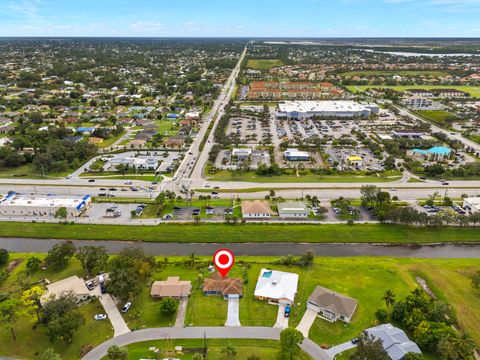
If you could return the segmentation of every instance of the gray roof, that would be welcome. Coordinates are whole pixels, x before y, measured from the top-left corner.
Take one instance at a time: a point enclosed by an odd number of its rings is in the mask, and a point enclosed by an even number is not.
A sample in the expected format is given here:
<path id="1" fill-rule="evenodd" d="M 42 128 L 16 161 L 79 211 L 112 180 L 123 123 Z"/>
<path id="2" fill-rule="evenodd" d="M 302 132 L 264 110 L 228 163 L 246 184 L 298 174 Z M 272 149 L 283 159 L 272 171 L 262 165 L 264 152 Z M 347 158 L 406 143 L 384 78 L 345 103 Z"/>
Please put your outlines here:
<path id="1" fill-rule="evenodd" d="M 410 341 L 404 331 L 389 324 L 383 324 L 378 326 L 364 330 L 368 336 L 372 336 L 373 338 L 381 340 L 384 348 L 391 360 L 402 360 L 408 352 L 422 353 L 416 343 Z"/>
<path id="2" fill-rule="evenodd" d="M 308 212 L 308 208 L 305 203 L 301 202 L 286 202 L 282 203 L 278 203 L 277 205 L 279 213 L 287 214 L 291 214 Z"/>
<path id="3" fill-rule="evenodd" d="M 313 292 L 308 299 L 308 302 L 313 304 L 321 308 L 324 308 L 337 315 L 342 315 L 347 318 L 351 318 L 356 310 L 357 304 L 357 300 L 353 299 L 321 286 L 317 286 Z"/>

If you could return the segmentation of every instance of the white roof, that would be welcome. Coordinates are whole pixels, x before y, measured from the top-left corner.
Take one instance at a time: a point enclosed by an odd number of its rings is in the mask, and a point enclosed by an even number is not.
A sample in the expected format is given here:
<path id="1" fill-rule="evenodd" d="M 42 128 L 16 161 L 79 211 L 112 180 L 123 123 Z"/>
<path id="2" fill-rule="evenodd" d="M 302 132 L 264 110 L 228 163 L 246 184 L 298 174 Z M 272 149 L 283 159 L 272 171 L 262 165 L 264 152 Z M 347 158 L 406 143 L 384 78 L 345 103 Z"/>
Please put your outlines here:
<path id="1" fill-rule="evenodd" d="M 473 211 L 480 211 L 480 197 L 470 197 L 464 199 L 464 205 L 470 206 L 471 207 Z"/>
<path id="2" fill-rule="evenodd" d="M 254 296 L 255 296 L 273 299 L 286 299 L 293 302 L 297 290 L 299 275 L 294 273 L 290 273 L 266 269 L 262 269 L 255 288 Z"/>
<path id="3" fill-rule="evenodd" d="M 297 149 L 288 149 L 284 152 L 284 156 L 297 157 L 310 157 L 309 153 L 308 152 L 300 151 Z"/>
<path id="4" fill-rule="evenodd" d="M 252 149 L 250 148 L 234 148 L 232 151 L 232 155 L 235 156 L 239 154 L 244 155 L 242 154 L 250 155 L 252 153 Z"/>
<path id="5" fill-rule="evenodd" d="M 312 113 L 321 112 L 357 112 L 361 111 L 370 110 L 371 105 L 363 105 L 357 102 L 346 100 L 341 100 L 337 101 L 286 101 L 278 104 L 280 112 L 284 112 L 289 113 L 294 112 L 305 113 L 314 112 Z"/>
<path id="6" fill-rule="evenodd" d="M 31 195 L 24 195 L 13 193 L 9 194 L 0 199 L 0 206 L 15 206 L 46 207 L 58 207 L 75 208 L 79 206 L 82 202 L 90 200 L 90 195 L 80 196 L 53 196 Z"/>

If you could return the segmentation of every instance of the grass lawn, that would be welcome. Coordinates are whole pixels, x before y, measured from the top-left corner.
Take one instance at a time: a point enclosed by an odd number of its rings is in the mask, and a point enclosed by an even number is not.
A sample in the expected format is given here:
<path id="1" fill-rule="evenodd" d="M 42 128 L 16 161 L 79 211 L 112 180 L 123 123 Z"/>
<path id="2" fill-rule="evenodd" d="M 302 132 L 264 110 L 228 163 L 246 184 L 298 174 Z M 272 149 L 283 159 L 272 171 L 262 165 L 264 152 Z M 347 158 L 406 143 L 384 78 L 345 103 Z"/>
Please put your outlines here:
<path id="1" fill-rule="evenodd" d="M 279 348 L 279 342 L 274 340 L 238 339 L 206 339 L 206 345 L 208 350 L 206 360 L 218 360 L 229 359 L 226 355 L 222 354 L 222 350 L 225 346 L 230 345 L 234 347 L 237 351 L 236 359 L 246 359 L 252 355 L 256 355 L 261 360 L 267 360 L 276 358 Z M 155 347 L 164 350 L 162 355 L 167 356 L 172 356 L 183 360 L 192 358 L 195 352 L 186 352 L 190 349 L 201 349 L 204 344 L 203 339 L 181 339 L 176 340 L 161 340 L 142 342 L 137 343 L 127 346 L 129 354 L 128 359 L 133 360 L 155 358 L 155 354 L 148 348 Z M 185 354 L 176 354 L 172 353 L 175 346 L 183 346 Z M 311 358 L 308 355 L 302 352 L 299 360 Z"/>
<path id="2" fill-rule="evenodd" d="M 377 174 L 369 175 L 359 172 L 358 176 L 354 174 L 336 175 L 318 175 L 310 174 L 297 176 L 293 174 L 285 174 L 278 176 L 267 177 L 263 176 L 259 176 L 254 172 L 246 172 L 242 174 L 238 174 L 228 171 L 220 171 L 212 175 L 207 175 L 209 181 L 239 181 L 263 183 L 347 183 L 370 182 L 392 182 L 400 180 L 403 177 L 397 172 L 386 172 Z"/>
<path id="3" fill-rule="evenodd" d="M 348 225 L 344 224 L 320 225 L 264 224 L 231 225 L 221 224 L 166 224 L 155 226 L 101 225 L 80 224 L 28 223 L 4 222 L 0 228 L 0 237 L 48 238 L 90 240 L 120 240 L 154 242 L 278 242 L 300 242 L 323 243 L 340 242 L 353 243 L 416 243 L 457 242 L 480 242 L 480 231 L 474 227 L 443 227 L 439 228 L 429 227 L 413 227 L 398 225 L 364 224 Z"/>
<path id="4" fill-rule="evenodd" d="M 455 115 L 452 114 L 446 111 L 437 110 L 420 110 L 415 113 L 428 120 L 442 127 L 446 128 L 450 128 L 449 122 L 446 120 L 451 119 L 456 119 Z"/>
<path id="5" fill-rule="evenodd" d="M 104 140 L 102 143 L 98 144 L 98 147 L 101 149 L 106 148 L 111 146 L 123 136 L 126 134 L 126 130 L 123 130 L 120 134 L 116 136 L 112 136 L 109 138 Z"/>
<path id="6" fill-rule="evenodd" d="M 0 326 L 0 355 L 17 358 L 30 359 L 35 358 L 36 354 L 43 352 L 46 348 L 50 347 L 54 348 L 56 352 L 60 353 L 64 359 L 73 359 L 80 358 L 80 351 L 83 346 L 95 346 L 112 337 L 113 335 L 113 329 L 109 321 L 95 321 L 93 318 L 95 314 L 105 313 L 98 299 L 79 307 L 80 312 L 84 315 L 86 322 L 79 330 L 75 332 L 74 340 L 70 345 L 59 341 L 52 343 L 48 340 L 45 327 L 41 326 L 34 327 L 36 320 L 36 316 L 32 317 L 26 314 L 21 314 L 18 321 L 13 325 L 17 338 L 17 342 L 12 340 L 9 328 Z M 46 270 L 41 270 L 30 276 L 30 284 L 46 278 L 52 282 L 60 280 L 73 275 L 77 275 L 81 276 L 85 275 L 78 261 L 71 261 L 70 265 L 65 269 L 60 271 Z M 20 296 L 22 290 L 19 284 L 18 277 L 25 269 L 26 260 L 30 255 L 26 254 L 10 254 L 10 260 L 19 259 L 25 260 L 10 273 L 9 277 L 0 286 L 0 291 L 13 293 L 12 297 L 16 298 Z M 42 258 L 45 254 L 36 254 L 36 256 Z"/>
<path id="7" fill-rule="evenodd" d="M 338 74 L 344 76 L 392 76 L 396 75 L 405 76 L 426 76 L 439 77 L 448 75 L 448 73 L 443 71 L 419 70 L 383 70 L 385 71 L 379 70 L 364 70 L 360 71 L 349 71 Z"/>
<path id="8" fill-rule="evenodd" d="M 473 97 L 480 97 L 480 86 L 461 86 L 439 85 L 403 85 L 399 86 L 379 85 L 350 85 L 345 87 L 350 91 L 354 93 L 363 92 L 371 88 L 387 88 L 392 89 L 398 91 L 403 91 L 409 89 L 423 89 L 427 90 L 438 89 L 444 89 L 446 88 L 450 89 L 454 89 L 462 91 L 469 93 Z"/>
<path id="9" fill-rule="evenodd" d="M 247 63 L 247 68 L 261 70 L 267 70 L 274 67 L 279 67 L 284 65 L 282 61 L 278 59 L 249 59 Z"/>
<path id="10" fill-rule="evenodd" d="M 41 171 L 37 170 L 31 165 L 24 165 L 19 167 L 13 168 L 0 168 L 0 178 L 25 179 L 54 179 L 63 178 L 69 174 L 74 170 L 69 170 L 64 172 L 52 173 L 54 172 L 49 173 L 45 173 L 45 178 Z"/>

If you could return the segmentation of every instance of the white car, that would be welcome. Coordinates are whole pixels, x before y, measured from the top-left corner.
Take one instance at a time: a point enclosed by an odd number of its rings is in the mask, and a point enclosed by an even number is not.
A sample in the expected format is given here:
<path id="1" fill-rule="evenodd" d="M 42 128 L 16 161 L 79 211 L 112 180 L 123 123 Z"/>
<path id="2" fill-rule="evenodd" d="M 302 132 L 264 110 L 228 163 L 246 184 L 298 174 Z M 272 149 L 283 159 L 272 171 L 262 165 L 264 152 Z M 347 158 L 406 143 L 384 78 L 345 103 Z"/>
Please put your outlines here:
<path id="1" fill-rule="evenodd" d="M 128 311 L 132 304 L 131 302 L 128 302 L 123 306 L 121 311 L 124 313 L 126 313 Z"/>
<path id="2" fill-rule="evenodd" d="M 94 317 L 95 320 L 103 320 L 107 319 L 107 315 L 105 314 L 96 314 Z"/>

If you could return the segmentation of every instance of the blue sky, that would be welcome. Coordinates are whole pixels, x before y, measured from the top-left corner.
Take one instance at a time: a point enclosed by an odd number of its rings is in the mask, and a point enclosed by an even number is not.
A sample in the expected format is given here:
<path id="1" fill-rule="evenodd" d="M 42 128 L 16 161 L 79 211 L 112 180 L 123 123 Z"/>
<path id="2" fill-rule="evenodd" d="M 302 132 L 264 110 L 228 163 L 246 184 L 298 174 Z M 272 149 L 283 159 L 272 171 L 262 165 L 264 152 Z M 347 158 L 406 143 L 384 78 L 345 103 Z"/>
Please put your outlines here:
<path id="1" fill-rule="evenodd" d="M 480 0 L 167 0 L 0 0 L 0 36 L 191 36 L 300 37 L 376 37 L 389 36 L 434 37 L 480 37 Z"/>

